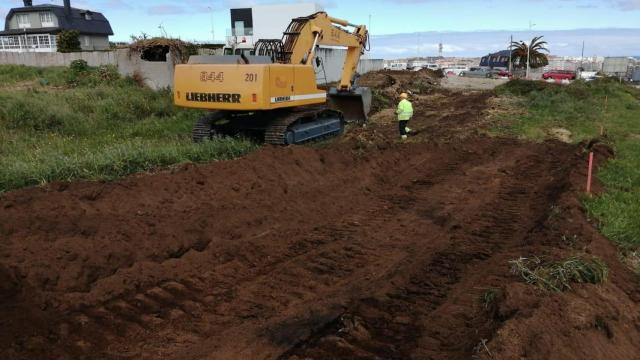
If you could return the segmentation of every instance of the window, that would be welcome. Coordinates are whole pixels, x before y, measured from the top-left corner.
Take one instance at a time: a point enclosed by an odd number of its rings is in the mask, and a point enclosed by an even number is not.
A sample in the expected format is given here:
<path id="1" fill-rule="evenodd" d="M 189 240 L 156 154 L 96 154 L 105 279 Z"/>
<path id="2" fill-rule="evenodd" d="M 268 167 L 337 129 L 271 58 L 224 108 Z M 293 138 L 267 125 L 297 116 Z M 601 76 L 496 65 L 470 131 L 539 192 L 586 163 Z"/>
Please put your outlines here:
<path id="1" fill-rule="evenodd" d="M 91 21 L 89 20 L 92 20 L 92 14 L 91 12 L 87 12 L 84 14 L 85 20 Z"/>
<path id="2" fill-rule="evenodd" d="M 28 14 L 17 14 L 16 17 L 18 25 L 18 28 L 29 28 L 32 26 L 31 25 Z"/>
<path id="3" fill-rule="evenodd" d="M 87 47 L 91 46 L 91 40 L 90 36 L 84 36 L 84 45 Z"/>
<path id="4" fill-rule="evenodd" d="M 2 42 L 2 47 L 6 49 L 20 49 L 20 41 L 18 37 L 19 36 L 8 36 L 4 37 L 0 37 L 0 41 Z"/>
<path id="5" fill-rule="evenodd" d="M 234 28 L 235 30 L 235 36 L 244 36 L 245 34 L 245 32 L 244 21 L 236 21 L 235 24 Z"/>
<path id="6" fill-rule="evenodd" d="M 29 48 L 34 49 L 38 47 L 38 41 L 37 36 L 34 36 L 30 35 L 26 37 L 26 47 Z"/>
<path id="7" fill-rule="evenodd" d="M 54 26 L 53 17 L 51 12 L 40 12 L 39 17 L 40 15 L 40 19 L 42 26 L 43 27 L 52 27 Z"/>
<path id="8" fill-rule="evenodd" d="M 51 47 L 49 35 L 39 35 L 38 37 L 38 41 L 40 45 L 40 47 L 44 48 L 48 48 Z"/>

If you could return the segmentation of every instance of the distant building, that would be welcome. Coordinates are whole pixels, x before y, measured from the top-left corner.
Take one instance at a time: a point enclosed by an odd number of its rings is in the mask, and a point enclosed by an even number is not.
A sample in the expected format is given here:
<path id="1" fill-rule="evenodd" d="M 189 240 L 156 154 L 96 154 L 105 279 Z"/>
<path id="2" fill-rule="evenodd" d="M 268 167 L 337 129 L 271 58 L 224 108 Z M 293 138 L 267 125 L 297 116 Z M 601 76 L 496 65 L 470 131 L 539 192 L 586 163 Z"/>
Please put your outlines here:
<path id="1" fill-rule="evenodd" d="M 71 7 L 70 0 L 64 0 L 64 6 L 45 4 L 34 6 L 31 0 L 24 0 L 24 7 L 14 8 L 10 10 L 6 17 L 4 31 L 0 31 L 0 51 L 9 52 L 57 52 L 56 35 L 62 31 L 69 30 L 76 30 L 80 32 L 80 41 L 82 50 L 104 50 L 109 48 L 109 36 L 113 35 L 112 29 L 107 19 L 101 13 Z"/>
<path id="2" fill-rule="evenodd" d="M 480 62 L 480 66 L 494 68 L 509 68 L 510 50 L 504 50 L 482 57 Z"/>
<path id="3" fill-rule="evenodd" d="M 281 39 L 285 30 L 293 18 L 308 16 L 324 10 L 320 5 L 313 3 L 288 3 L 286 4 L 262 5 L 257 5 L 251 8 L 242 8 L 230 9 L 231 21 L 231 28 L 227 34 L 227 44 L 231 45 L 234 44 L 245 43 L 252 46 L 258 39 Z"/>
<path id="4" fill-rule="evenodd" d="M 623 77 L 631 77 L 633 70 L 633 66 L 635 62 L 633 58 L 627 57 L 606 57 L 603 63 L 602 72 L 606 75 L 610 76 Z"/>

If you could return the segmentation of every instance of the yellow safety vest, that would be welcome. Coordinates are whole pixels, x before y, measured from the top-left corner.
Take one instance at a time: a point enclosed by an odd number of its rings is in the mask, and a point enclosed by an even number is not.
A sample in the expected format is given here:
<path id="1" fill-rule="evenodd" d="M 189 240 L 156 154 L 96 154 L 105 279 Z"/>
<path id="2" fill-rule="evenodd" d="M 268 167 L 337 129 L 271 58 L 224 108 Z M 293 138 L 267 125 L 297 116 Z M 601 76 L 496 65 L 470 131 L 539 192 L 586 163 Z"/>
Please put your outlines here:
<path id="1" fill-rule="evenodd" d="M 409 100 L 404 99 L 399 102 L 397 111 L 396 112 L 398 116 L 398 121 L 404 121 L 409 120 L 412 118 L 413 114 L 413 109 L 412 104 Z"/>

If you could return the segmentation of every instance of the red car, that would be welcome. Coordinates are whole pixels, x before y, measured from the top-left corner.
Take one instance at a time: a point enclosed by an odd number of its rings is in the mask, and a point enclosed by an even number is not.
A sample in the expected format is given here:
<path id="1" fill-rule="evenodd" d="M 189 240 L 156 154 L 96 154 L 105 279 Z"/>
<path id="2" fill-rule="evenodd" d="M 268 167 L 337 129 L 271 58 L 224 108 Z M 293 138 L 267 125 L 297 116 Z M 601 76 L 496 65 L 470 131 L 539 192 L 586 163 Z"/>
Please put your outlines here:
<path id="1" fill-rule="evenodd" d="M 566 80 L 575 80 L 576 78 L 576 74 L 574 71 L 566 70 L 550 70 L 552 71 L 545 72 L 542 76 L 544 80 L 552 79 L 557 81 Z"/>

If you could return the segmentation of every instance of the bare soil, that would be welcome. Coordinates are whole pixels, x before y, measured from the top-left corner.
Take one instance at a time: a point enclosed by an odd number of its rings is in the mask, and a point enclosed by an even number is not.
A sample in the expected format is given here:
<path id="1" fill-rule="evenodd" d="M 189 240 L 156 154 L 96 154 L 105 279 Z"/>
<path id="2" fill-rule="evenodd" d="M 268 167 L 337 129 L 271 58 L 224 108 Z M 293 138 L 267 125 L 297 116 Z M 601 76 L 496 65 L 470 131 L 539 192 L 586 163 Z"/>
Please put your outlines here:
<path id="1" fill-rule="evenodd" d="M 444 88 L 452 89 L 457 90 L 489 90 L 493 89 L 498 86 L 508 82 L 508 79 L 479 78 L 463 77 L 454 75 L 450 75 L 443 79 L 441 83 Z"/>
<path id="2" fill-rule="evenodd" d="M 492 94 L 487 92 L 457 93 L 435 87 L 431 92 L 414 97 L 417 117 L 409 124 L 417 133 L 406 143 L 399 143 L 392 110 L 381 109 L 367 128 L 354 128 L 341 140 L 312 146 L 266 147 L 242 159 L 202 165 L 185 164 L 164 172 L 134 176 L 110 183 L 60 183 L 3 194 L 0 202 L 0 359 L 459 359 L 637 359 L 640 348 L 640 290 L 637 277 L 618 260 L 617 249 L 590 224 L 579 202 L 585 178 L 584 148 L 556 141 L 533 143 L 481 136 Z M 511 272 L 509 261 L 524 255 L 560 259 L 579 253 L 602 257 L 611 270 L 608 283 L 601 285 L 577 284 L 564 293 L 550 293 L 527 284 Z M 596 145 L 598 166 L 612 155 L 608 148 Z M 496 295 L 494 301 L 482 301 L 489 290 Z"/>

